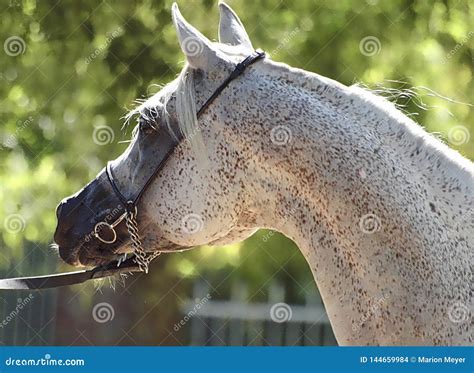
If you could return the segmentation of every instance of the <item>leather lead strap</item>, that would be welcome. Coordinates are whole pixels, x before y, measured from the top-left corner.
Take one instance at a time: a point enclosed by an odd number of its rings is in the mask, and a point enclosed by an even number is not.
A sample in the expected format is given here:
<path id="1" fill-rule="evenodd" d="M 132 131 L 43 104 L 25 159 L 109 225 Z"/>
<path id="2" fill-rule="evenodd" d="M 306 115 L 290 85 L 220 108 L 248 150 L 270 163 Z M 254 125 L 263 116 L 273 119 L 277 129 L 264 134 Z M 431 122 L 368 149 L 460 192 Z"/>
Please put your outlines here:
<path id="1" fill-rule="evenodd" d="M 101 278 L 122 273 L 137 272 L 141 271 L 137 264 L 133 263 L 133 257 L 123 262 L 119 268 L 114 262 L 107 264 L 109 265 L 96 267 L 92 269 L 51 275 L 27 277 L 4 279 L 0 280 L 0 290 L 19 290 L 28 289 L 33 290 L 53 288 L 82 283 L 88 280 Z"/>

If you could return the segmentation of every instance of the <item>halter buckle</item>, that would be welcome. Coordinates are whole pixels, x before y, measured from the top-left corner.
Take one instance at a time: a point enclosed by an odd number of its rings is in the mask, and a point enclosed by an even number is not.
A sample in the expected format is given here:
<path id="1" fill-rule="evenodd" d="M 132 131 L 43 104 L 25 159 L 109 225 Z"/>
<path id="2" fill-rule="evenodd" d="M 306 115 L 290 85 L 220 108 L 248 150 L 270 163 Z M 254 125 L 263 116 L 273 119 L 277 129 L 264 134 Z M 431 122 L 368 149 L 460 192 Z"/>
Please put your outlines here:
<path id="1" fill-rule="evenodd" d="M 94 228 L 93 236 L 103 243 L 110 244 L 114 243 L 117 239 L 117 234 L 114 228 L 127 217 L 128 212 L 126 212 L 111 224 L 104 221 L 97 223 Z M 104 232 L 111 233 L 111 238 L 104 237 Z M 106 229 L 106 231 L 103 230 Z M 102 231 L 102 236 L 101 234 Z"/>
<path id="2" fill-rule="evenodd" d="M 117 234 L 115 231 L 114 227 L 110 224 L 106 222 L 100 222 L 95 225 L 93 235 L 100 241 L 106 244 L 111 244 L 115 242 L 117 238 Z M 103 236 L 104 234 L 104 229 L 107 229 L 107 232 L 111 232 L 112 234 L 112 238 L 110 239 L 105 238 L 101 236 L 101 231 Z"/>

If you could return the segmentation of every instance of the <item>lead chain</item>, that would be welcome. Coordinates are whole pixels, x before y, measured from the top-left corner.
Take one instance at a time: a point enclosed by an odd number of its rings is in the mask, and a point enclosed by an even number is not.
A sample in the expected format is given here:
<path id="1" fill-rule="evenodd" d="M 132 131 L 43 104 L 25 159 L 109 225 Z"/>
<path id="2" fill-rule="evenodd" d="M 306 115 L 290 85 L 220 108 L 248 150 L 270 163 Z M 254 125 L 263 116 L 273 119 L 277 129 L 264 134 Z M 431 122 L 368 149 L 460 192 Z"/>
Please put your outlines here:
<path id="1" fill-rule="evenodd" d="M 147 254 L 143 248 L 139 235 L 138 229 L 138 225 L 136 219 L 136 212 L 129 211 L 126 216 L 126 224 L 132 243 L 134 250 L 135 257 L 134 261 L 139 267 L 140 271 L 148 273 L 149 267 L 150 262 L 162 253 L 158 251 L 150 254 Z"/>

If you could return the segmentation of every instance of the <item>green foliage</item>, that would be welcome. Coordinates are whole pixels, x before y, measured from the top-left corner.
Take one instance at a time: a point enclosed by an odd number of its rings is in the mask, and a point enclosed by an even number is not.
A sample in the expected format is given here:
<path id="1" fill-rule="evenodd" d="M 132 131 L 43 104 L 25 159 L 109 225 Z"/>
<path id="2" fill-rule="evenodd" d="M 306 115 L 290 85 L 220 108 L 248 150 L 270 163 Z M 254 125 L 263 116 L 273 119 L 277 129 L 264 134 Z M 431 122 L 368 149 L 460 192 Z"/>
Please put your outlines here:
<path id="1" fill-rule="evenodd" d="M 4 3 L 0 28 L 4 47 L 0 54 L 0 145 L 0 222 L 9 223 L 12 214 L 20 219 L 18 229 L 2 229 L 0 236 L 0 268 L 6 269 L 33 250 L 43 250 L 45 260 L 55 264 L 56 258 L 46 247 L 51 241 L 55 226 L 54 208 L 62 198 L 76 191 L 97 174 L 107 161 L 122 152 L 126 145 L 120 142 L 131 135 L 121 131 L 122 117 L 133 104 L 134 99 L 146 97 L 174 78 L 182 66 L 183 57 L 178 46 L 170 15 L 171 1 L 123 1 L 119 2 L 10 0 L 9 7 Z M 348 85 L 361 81 L 374 88 L 378 82 L 385 87 L 403 88 L 426 87 L 456 102 L 470 102 L 474 94 L 472 81 L 474 41 L 472 4 L 465 0 L 412 1 L 345 0 L 328 2 L 308 0 L 289 1 L 269 0 L 254 2 L 236 0 L 228 2 L 240 16 L 255 46 L 267 50 L 274 59 L 338 80 Z M 266 232 L 260 232 L 245 243 L 226 248 L 207 248 L 167 257 L 165 266 L 153 274 L 155 282 L 167 285 L 178 278 L 191 278 L 205 274 L 213 283 L 223 283 L 233 276 L 247 279 L 253 288 L 251 296 L 258 298 L 258 291 L 272 278 L 294 286 L 294 299 L 300 299 L 302 290 L 313 281 L 306 263 L 293 244 L 278 234 L 265 241 Z M 418 96 L 412 99 L 401 97 L 399 103 L 431 132 L 439 132 L 446 140 L 450 130 L 460 124 L 474 134 L 474 113 L 472 107 L 436 97 L 427 89 L 414 89 Z M 216 2 L 208 0 L 179 1 L 183 16 L 209 37 L 217 39 L 218 12 Z M 113 128 L 113 140 L 100 145 L 93 141 L 95 130 L 104 124 Z M 361 39 L 374 36 L 380 43 L 375 54 L 361 53 Z M 453 147 L 468 157 L 474 158 L 473 138 Z M 7 39 L 13 36 L 21 38 L 20 53 L 5 50 Z M 416 103 L 421 100 L 430 108 L 423 111 Z"/>

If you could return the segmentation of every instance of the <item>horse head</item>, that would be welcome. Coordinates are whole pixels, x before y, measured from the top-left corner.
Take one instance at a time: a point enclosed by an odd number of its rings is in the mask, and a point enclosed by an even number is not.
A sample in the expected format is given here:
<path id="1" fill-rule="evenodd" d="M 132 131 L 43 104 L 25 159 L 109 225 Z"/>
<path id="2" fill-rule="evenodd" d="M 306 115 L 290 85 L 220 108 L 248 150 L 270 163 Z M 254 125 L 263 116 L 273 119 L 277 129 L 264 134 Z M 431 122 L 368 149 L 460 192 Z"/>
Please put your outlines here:
<path id="1" fill-rule="evenodd" d="M 172 9 L 173 20 L 186 63 L 179 77 L 130 113 L 128 118 L 137 117 L 138 121 L 127 149 L 98 174 L 96 178 L 75 194 L 62 200 L 57 209 L 58 224 L 54 235 L 61 259 L 72 265 L 91 265 L 104 264 L 118 259 L 120 255 L 133 251 L 126 224 L 127 201 L 132 201 L 140 195 L 135 211 L 140 237 L 147 251 L 174 251 L 205 244 L 233 242 L 247 237 L 255 230 L 247 225 L 249 209 L 245 200 L 245 178 L 250 166 L 240 152 L 243 142 L 239 120 L 235 114 L 240 106 L 250 103 L 248 86 L 255 74 L 256 65 L 249 68 L 239 80 L 225 87 L 224 91 L 197 119 L 197 110 L 213 93 L 243 59 L 253 52 L 252 44 L 237 15 L 226 4 L 220 4 L 219 43 L 213 43 L 184 20 L 175 3 Z"/>

